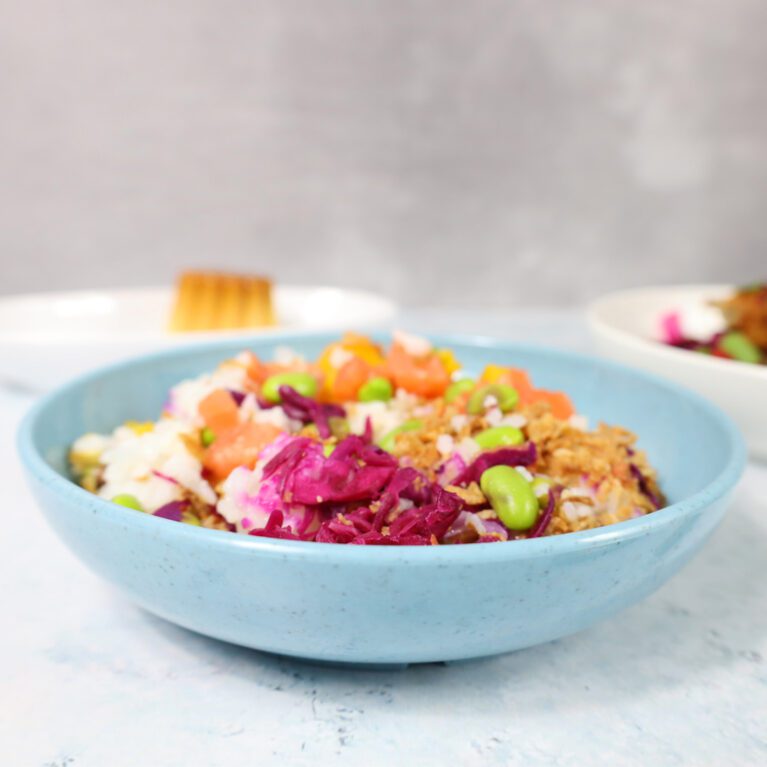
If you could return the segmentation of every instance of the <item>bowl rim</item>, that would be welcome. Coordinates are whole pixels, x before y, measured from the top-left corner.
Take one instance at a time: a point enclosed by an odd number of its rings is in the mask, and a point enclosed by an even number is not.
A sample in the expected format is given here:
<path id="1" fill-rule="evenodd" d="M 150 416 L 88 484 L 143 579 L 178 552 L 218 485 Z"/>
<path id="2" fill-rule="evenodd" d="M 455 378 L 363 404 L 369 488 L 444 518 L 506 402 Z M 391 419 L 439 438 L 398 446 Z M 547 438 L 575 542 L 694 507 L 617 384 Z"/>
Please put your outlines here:
<path id="1" fill-rule="evenodd" d="M 640 298 L 643 294 L 660 293 L 690 292 L 711 293 L 734 289 L 735 285 L 713 283 L 709 284 L 694 284 L 649 286 L 612 292 L 602 296 L 587 305 L 586 314 L 587 322 L 594 334 L 599 335 L 638 351 L 656 355 L 663 359 L 696 367 L 703 371 L 722 373 L 727 371 L 746 380 L 767 380 L 767 366 L 747 363 L 736 360 L 724 359 L 702 354 L 696 354 L 684 349 L 680 349 L 617 327 L 604 317 L 604 311 L 623 300 Z"/>
<path id="2" fill-rule="evenodd" d="M 482 348 L 543 354 L 567 362 L 594 365 L 632 376 L 690 402 L 719 428 L 727 442 L 727 459 L 720 471 L 698 492 L 646 516 L 598 528 L 561 535 L 487 545 L 443 546 L 359 546 L 247 536 L 175 523 L 116 505 L 87 491 L 49 466 L 35 446 L 33 436 L 40 421 L 60 398 L 103 377 L 140 364 L 150 364 L 177 357 L 202 355 L 220 350 L 222 355 L 237 351 L 242 339 L 222 339 L 134 356 L 84 373 L 40 397 L 25 414 L 17 430 L 17 450 L 29 479 L 47 488 L 67 503 L 88 507 L 111 522 L 143 528 L 145 532 L 198 545 L 221 546 L 276 558 L 299 557 L 311 560 L 338 559 L 345 562 L 388 564 L 398 562 L 427 565 L 436 561 L 476 563 L 530 558 L 546 555 L 560 555 L 622 543 L 679 521 L 710 505 L 733 490 L 745 469 L 746 451 L 744 440 L 734 423 L 722 410 L 699 395 L 675 383 L 641 370 L 591 355 L 534 344 L 524 344 L 483 335 L 425 334 L 434 343 L 440 345 L 467 345 Z M 315 332 L 282 333 L 276 338 L 252 337 L 252 343 L 280 342 L 288 345 L 306 340 L 334 340 L 338 333 L 319 330 Z M 380 341 L 388 338 L 391 333 L 373 333 Z"/>

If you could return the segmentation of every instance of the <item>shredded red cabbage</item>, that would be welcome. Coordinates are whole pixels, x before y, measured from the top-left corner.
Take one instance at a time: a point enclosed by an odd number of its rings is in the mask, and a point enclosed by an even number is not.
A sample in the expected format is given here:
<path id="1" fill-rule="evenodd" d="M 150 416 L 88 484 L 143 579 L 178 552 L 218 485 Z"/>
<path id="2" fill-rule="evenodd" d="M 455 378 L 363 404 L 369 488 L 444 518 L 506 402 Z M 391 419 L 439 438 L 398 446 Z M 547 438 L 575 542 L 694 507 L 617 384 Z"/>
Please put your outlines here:
<path id="1" fill-rule="evenodd" d="M 629 465 L 630 472 L 637 482 L 640 492 L 646 496 L 653 505 L 654 509 L 658 510 L 662 505 L 660 497 L 650 488 L 648 481 L 637 465 L 632 462 Z"/>
<path id="2" fill-rule="evenodd" d="M 172 477 L 157 470 L 152 470 L 151 473 L 159 478 L 171 483 L 177 485 L 180 483 L 176 479 Z"/>
<path id="3" fill-rule="evenodd" d="M 285 503 L 305 505 L 308 509 L 320 510 L 325 518 L 315 534 L 302 535 L 300 531 L 283 528 L 282 512 L 274 511 L 263 528 L 250 531 L 251 535 L 367 545 L 431 545 L 442 538 L 464 506 L 462 499 L 430 481 L 426 475 L 411 467 L 399 467 L 396 459 L 363 436 L 351 435 L 342 440 L 328 457 L 323 455 L 321 444 L 309 438 L 295 438 L 267 463 L 262 470 L 262 479 L 276 481 L 277 491 Z"/>
<path id="4" fill-rule="evenodd" d="M 527 535 L 528 538 L 535 538 L 543 535 L 550 522 L 556 507 L 557 502 L 563 489 L 560 485 L 554 485 L 549 490 L 547 504 L 542 514 L 540 514 L 538 519 Z"/>
<path id="5" fill-rule="evenodd" d="M 242 404 L 246 396 L 246 393 L 231 389 L 226 389 L 231 396 L 238 407 Z"/>
<path id="6" fill-rule="evenodd" d="M 496 465 L 517 466 L 529 466 L 537 460 L 537 450 L 535 444 L 531 441 L 519 447 L 503 447 L 495 450 L 483 452 L 451 481 L 455 485 L 467 485 L 474 481 L 479 482 L 482 474 L 488 469 Z"/>
<path id="7" fill-rule="evenodd" d="M 183 513 L 190 505 L 188 501 L 172 501 L 162 506 L 152 513 L 155 516 L 174 521 L 181 522 Z"/>
<path id="8" fill-rule="evenodd" d="M 330 456 L 324 457 L 321 444 L 309 438 L 295 439 L 266 464 L 262 473 L 264 479 L 277 476 L 277 491 L 285 502 L 311 505 L 371 500 L 378 497 L 397 469 L 397 460 L 377 446 L 366 442 L 362 437 L 352 435 L 341 441 Z"/>
<path id="9" fill-rule="evenodd" d="M 264 528 L 251 530 L 248 534 L 257 537 L 263 537 L 279 539 L 296 540 L 306 540 L 301 536 L 293 533 L 291 529 L 278 527 L 269 529 Z"/>
<path id="10" fill-rule="evenodd" d="M 283 385 L 278 390 L 280 395 L 282 408 L 289 418 L 300 421 L 305 424 L 313 422 L 317 427 L 319 435 L 323 439 L 331 436 L 331 430 L 329 424 L 329 418 L 334 417 L 343 418 L 347 415 L 343 407 L 333 404 L 323 404 L 299 394 L 296 390 L 291 387 Z"/>

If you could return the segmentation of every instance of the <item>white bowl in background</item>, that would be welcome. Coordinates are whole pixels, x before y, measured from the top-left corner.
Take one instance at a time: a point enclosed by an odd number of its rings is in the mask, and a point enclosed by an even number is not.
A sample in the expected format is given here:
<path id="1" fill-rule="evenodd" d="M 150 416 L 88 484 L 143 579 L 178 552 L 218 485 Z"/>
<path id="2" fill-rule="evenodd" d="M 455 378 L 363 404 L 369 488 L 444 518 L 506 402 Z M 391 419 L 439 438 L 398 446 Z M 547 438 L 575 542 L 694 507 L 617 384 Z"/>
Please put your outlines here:
<path id="1" fill-rule="evenodd" d="M 751 454 L 767 461 L 767 367 L 719 358 L 672 347 L 664 343 L 661 323 L 662 317 L 670 312 L 679 312 L 684 332 L 703 337 L 723 328 L 725 323 L 709 302 L 729 296 L 735 288 L 731 285 L 691 285 L 641 288 L 609 294 L 593 302 L 588 309 L 588 323 L 598 349 L 603 355 L 633 366 L 642 368 L 674 380 L 698 392 L 717 404 L 731 416 L 742 430 Z"/>
<path id="2" fill-rule="evenodd" d="M 125 357 L 206 340 L 242 337 L 244 347 L 249 338 L 291 330 L 356 330 L 386 325 L 396 317 L 397 307 L 392 301 L 370 292 L 328 287 L 275 285 L 274 299 L 278 325 L 272 328 L 225 331 L 172 333 L 167 330 L 174 296 L 174 288 L 167 287 L 44 293 L 0 297 L 0 384 L 36 391 L 46 390 L 87 369 L 104 365 Z"/>

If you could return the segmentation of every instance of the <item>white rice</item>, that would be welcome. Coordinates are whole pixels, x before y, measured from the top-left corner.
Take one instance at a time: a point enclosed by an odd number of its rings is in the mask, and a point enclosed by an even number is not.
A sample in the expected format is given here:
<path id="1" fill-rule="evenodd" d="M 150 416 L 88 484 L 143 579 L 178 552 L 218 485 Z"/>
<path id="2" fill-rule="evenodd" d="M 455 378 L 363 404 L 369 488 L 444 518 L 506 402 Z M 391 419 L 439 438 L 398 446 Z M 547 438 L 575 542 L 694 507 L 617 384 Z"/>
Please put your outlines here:
<path id="1" fill-rule="evenodd" d="M 584 415 L 576 414 L 572 414 L 568 420 L 569 425 L 576 429 L 583 431 L 587 431 L 589 427 L 588 419 Z"/>
<path id="2" fill-rule="evenodd" d="M 468 423 L 468 416 L 464 414 L 456 414 L 451 419 L 451 425 L 452 429 L 456 432 L 460 432 Z"/>
<path id="3" fill-rule="evenodd" d="M 453 437 L 447 434 L 440 434 L 437 438 L 435 447 L 443 458 L 448 458 L 455 451 L 455 445 Z"/>
<path id="4" fill-rule="evenodd" d="M 109 445 L 103 452 L 101 458 L 104 464 L 104 484 L 99 490 L 99 495 L 106 498 L 125 493 L 135 496 L 146 511 L 153 511 L 165 504 L 183 497 L 185 488 L 208 504 L 215 504 L 216 496 L 212 488 L 201 476 L 202 468 L 200 461 L 189 452 L 181 436 L 196 434 L 188 425 L 171 419 L 163 419 L 150 431 L 138 435 L 131 428 L 121 427 L 115 430 Z M 156 475 L 155 471 L 176 480 L 177 484 Z"/>
<path id="5" fill-rule="evenodd" d="M 482 450 L 475 440 L 469 437 L 464 437 L 456 446 L 456 451 L 466 463 L 470 463 Z"/>
<path id="6" fill-rule="evenodd" d="M 522 428 L 527 425 L 528 422 L 526 417 L 520 414 L 512 413 L 503 417 L 500 424 L 504 426 L 510 426 L 518 428 Z"/>
<path id="7" fill-rule="evenodd" d="M 496 427 L 501 425 L 503 421 L 503 414 L 501 410 L 497 407 L 491 407 L 485 414 L 485 418 L 491 427 Z"/>
<path id="8" fill-rule="evenodd" d="M 534 478 L 527 468 L 523 466 L 516 466 L 515 468 L 517 472 L 525 478 L 528 482 L 532 482 Z"/>

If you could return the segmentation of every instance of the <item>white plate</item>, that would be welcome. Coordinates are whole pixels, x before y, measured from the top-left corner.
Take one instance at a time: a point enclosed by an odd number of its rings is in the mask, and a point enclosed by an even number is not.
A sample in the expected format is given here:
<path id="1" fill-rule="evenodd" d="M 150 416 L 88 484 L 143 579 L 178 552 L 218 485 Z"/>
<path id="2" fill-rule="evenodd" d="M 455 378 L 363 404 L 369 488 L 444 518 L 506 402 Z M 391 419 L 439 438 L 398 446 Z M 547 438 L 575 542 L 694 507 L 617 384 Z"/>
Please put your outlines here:
<path id="1" fill-rule="evenodd" d="M 255 334 L 271 334 L 286 330 L 343 330 L 368 328 L 392 322 L 397 310 L 393 302 L 372 293 L 335 288 L 277 285 L 273 291 L 279 326 L 263 330 L 170 333 L 166 330 L 173 302 L 173 290 L 168 287 L 78 292 L 41 293 L 0 298 L 0 383 L 38 390 L 45 390 L 86 369 L 108 363 L 127 356 L 208 339 L 241 336 L 244 341 Z"/>
<path id="2" fill-rule="evenodd" d="M 685 334 L 704 337 L 724 327 L 717 312 L 708 305 L 710 301 L 727 297 L 735 289 L 730 285 L 697 285 L 646 288 L 610 294 L 594 302 L 588 309 L 589 326 L 600 352 L 619 361 L 668 377 L 699 392 L 724 409 L 740 426 L 753 456 L 767 460 L 767 367 L 718 358 L 674 348 L 662 343 L 661 317 L 670 312 L 679 312 Z"/>

